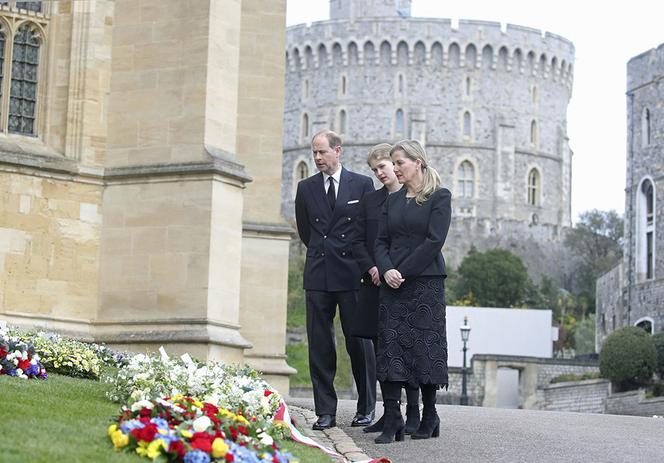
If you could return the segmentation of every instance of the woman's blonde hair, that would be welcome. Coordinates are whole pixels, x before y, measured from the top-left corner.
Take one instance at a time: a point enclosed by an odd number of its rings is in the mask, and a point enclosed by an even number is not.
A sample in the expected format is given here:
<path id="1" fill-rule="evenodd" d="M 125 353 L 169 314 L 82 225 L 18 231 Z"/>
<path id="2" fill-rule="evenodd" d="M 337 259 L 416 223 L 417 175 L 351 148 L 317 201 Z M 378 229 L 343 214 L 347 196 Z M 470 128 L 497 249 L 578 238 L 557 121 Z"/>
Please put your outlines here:
<path id="1" fill-rule="evenodd" d="M 432 194 L 441 187 L 441 180 L 437 171 L 429 165 L 428 159 L 425 150 L 417 140 L 403 140 L 396 143 L 390 151 L 390 156 L 397 151 L 401 151 L 405 153 L 406 157 L 414 161 L 420 160 L 423 177 L 423 181 L 416 197 L 416 202 L 420 205 L 427 201 Z"/>
<path id="2" fill-rule="evenodd" d="M 392 146 L 387 143 L 381 143 L 376 145 L 371 148 L 367 157 L 367 163 L 371 168 L 371 162 L 386 159 L 391 161 L 390 153 Z"/>

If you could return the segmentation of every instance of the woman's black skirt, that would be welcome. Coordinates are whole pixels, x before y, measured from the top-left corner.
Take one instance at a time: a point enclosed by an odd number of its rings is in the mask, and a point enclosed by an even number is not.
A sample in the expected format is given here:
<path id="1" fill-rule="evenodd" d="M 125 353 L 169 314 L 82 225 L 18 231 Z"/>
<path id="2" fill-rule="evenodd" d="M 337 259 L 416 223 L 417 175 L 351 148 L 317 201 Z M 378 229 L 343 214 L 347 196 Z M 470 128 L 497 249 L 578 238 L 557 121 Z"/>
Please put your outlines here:
<path id="1" fill-rule="evenodd" d="M 444 281 L 442 277 L 417 277 L 402 284 L 400 288 L 395 290 L 384 284 L 380 287 L 377 358 L 377 378 L 382 381 L 390 381 L 407 383 L 414 387 L 423 384 L 432 384 L 445 387 L 448 383 L 446 324 L 446 310 L 444 292 Z"/>

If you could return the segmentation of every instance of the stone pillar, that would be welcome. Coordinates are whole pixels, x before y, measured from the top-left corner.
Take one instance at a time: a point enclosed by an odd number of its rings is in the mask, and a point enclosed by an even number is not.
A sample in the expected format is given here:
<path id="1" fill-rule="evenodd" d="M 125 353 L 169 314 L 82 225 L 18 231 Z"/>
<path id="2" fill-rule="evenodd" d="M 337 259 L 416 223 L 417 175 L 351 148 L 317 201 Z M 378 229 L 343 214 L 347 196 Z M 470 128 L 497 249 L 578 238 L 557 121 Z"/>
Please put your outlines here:
<path id="1" fill-rule="evenodd" d="M 288 377 L 296 372 L 286 364 L 285 347 L 289 240 L 293 231 L 283 220 L 280 213 L 280 203 L 283 112 L 285 85 L 285 0 L 243 0 L 240 48 L 240 70 L 237 138 L 237 155 L 253 179 L 244 193 L 240 310 L 241 332 L 254 346 L 244 353 L 247 364 L 262 372 L 268 381 L 285 396 L 289 390 Z"/>
<path id="2" fill-rule="evenodd" d="M 516 144 L 515 133 L 515 126 L 514 122 L 503 117 L 498 120 L 496 131 L 497 135 L 496 140 L 496 156 L 494 168 L 494 189 L 492 215 L 493 220 L 514 218 L 515 202 L 514 192 L 515 155 Z M 500 217 L 497 211 L 501 211 Z"/>

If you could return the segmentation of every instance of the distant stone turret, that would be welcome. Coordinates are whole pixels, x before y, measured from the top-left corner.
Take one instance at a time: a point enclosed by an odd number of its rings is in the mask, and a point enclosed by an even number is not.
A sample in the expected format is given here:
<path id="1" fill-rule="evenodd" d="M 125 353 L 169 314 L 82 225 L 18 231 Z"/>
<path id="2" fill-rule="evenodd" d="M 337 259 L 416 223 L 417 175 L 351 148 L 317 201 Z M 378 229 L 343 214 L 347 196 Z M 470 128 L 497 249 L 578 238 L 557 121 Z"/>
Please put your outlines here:
<path id="1" fill-rule="evenodd" d="M 411 0 L 330 0 L 330 19 L 337 19 L 374 18 L 379 17 L 411 17 Z"/>

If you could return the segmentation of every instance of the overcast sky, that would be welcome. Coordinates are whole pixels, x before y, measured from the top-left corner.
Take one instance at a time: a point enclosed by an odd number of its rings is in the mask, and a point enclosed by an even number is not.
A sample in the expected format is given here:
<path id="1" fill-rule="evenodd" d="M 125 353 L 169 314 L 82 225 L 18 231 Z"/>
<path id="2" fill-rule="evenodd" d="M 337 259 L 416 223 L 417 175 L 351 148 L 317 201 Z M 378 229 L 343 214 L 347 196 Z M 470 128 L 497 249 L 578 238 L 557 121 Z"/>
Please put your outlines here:
<path id="1" fill-rule="evenodd" d="M 575 219 L 580 212 L 592 209 L 624 211 L 625 164 L 626 154 L 626 124 L 625 107 L 626 63 L 632 57 L 657 46 L 664 41 L 664 2 L 637 0 L 616 3 L 563 0 L 552 1 L 502 0 L 469 0 L 452 2 L 437 0 L 412 0 L 412 16 L 460 19 L 479 19 L 533 27 L 561 35 L 574 43 L 576 51 L 572 100 L 568 108 L 568 132 L 573 153 L 572 215 Z M 329 0 L 287 0 L 287 25 L 291 25 L 329 19 Z"/>

